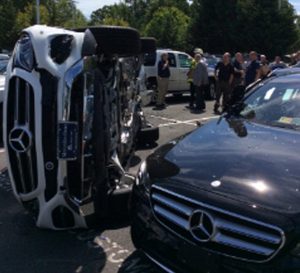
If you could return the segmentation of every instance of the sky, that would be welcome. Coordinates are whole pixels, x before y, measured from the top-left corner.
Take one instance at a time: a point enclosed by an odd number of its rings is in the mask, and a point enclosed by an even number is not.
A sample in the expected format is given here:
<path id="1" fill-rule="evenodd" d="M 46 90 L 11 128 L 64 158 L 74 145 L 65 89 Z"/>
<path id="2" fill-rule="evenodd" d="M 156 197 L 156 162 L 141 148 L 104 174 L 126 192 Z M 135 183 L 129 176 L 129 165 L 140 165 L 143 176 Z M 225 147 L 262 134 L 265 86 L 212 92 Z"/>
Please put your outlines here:
<path id="1" fill-rule="evenodd" d="M 120 0 L 77 0 L 77 4 L 78 8 L 82 11 L 87 18 L 89 18 L 92 12 L 93 11 L 98 9 L 105 5 L 109 5 L 120 2 L 118 1 Z M 295 7 L 296 11 L 297 9 L 298 14 L 300 14 L 300 0 L 289 0 Z"/>

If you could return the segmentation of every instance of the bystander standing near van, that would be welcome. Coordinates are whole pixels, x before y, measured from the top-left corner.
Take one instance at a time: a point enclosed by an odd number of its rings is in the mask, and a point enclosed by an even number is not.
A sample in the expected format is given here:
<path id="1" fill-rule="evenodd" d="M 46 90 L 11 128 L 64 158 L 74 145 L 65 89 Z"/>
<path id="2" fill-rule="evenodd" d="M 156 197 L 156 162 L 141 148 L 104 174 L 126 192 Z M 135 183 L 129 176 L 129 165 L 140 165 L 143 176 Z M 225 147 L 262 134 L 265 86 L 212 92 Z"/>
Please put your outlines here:
<path id="1" fill-rule="evenodd" d="M 245 85 L 248 86 L 258 80 L 260 76 L 260 64 L 257 59 L 257 54 L 255 51 L 251 51 L 249 54 L 250 61 L 249 62 L 246 69 L 245 81 Z"/>
<path id="2" fill-rule="evenodd" d="M 220 114 L 219 110 L 221 97 L 222 97 L 222 111 L 226 110 L 227 107 L 230 100 L 231 95 L 232 91 L 232 85 L 234 77 L 234 68 L 232 64 L 231 63 L 231 57 L 230 53 L 226 52 L 223 56 L 223 60 L 217 64 L 216 68 L 215 69 L 215 75 L 217 82 L 217 88 L 216 101 L 214 107 L 214 111 L 216 114 Z"/>
<path id="3" fill-rule="evenodd" d="M 192 109 L 193 109 L 195 104 L 195 88 L 193 82 L 193 77 L 195 69 L 197 64 L 194 58 L 191 61 L 191 65 L 187 75 L 188 77 L 188 81 L 190 85 L 190 98 L 189 105 L 186 107 Z M 194 52 L 194 56 L 195 58 L 196 54 L 200 54 L 203 55 L 203 50 L 200 48 L 195 48 Z"/>
<path id="4" fill-rule="evenodd" d="M 234 89 L 236 87 L 244 84 L 245 73 L 244 60 L 242 53 L 238 52 L 235 55 L 235 59 L 233 63 L 234 70 L 234 74 L 233 87 Z"/>
<path id="5" fill-rule="evenodd" d="M 168 89 L 170 75 L 171 75 L 169 66 L 168 55 L 166 52 L 161 55 L 161 59 L 158 64 L 158 75 L 157 79 L 158 85 L 158 95 L 157 99 L 156 108 L 158 110 L 164 109 L 166 107 L 165 102 L 165 97 L 167 93 Z"/>
<path id="6" fill-rule="evenodd" d="M 202 56 L 201 54 L 196 54 L 195 57 L 196 64 L 195 69 L 193 75 L 193 82 L 195 90 L 196 99 L 196 103 L 195 110 L 194 108 L 195 113 L 200 113 L 204 111 L 206 107 L 204 97 L 205 86 L 208 84 L 208 72 L 207 67 L 205 63 L 201 62 Z"/>
<path id="7" fill-rule="evenodd" d="M 261 79 L 265 79 L 271 71 L 270 66 L 269 68 L 269 63 L 266 56 L 263 53 L 260 57 L 260 77 Z"/>

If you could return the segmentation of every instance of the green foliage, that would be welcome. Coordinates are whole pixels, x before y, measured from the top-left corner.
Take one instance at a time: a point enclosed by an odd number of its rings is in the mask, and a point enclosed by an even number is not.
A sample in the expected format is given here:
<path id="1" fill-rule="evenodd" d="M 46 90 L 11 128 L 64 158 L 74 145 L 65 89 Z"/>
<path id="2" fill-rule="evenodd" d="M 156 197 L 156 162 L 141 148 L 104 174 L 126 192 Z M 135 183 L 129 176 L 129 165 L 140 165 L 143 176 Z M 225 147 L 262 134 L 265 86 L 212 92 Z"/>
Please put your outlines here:
<path id="1" fill-rule="evenodd" d="M 35 24 L 36 20 L 36 6 L 33 4 L 28 3 L 30 4 L 27 4 L 23 11 L 19 11 L 17 14 L 14 27 L 15 28 L 15 32 L 19 32 L 23 29 L 32 25 Z M 44 5 L 40 5 L 40 18 L 41 24 L 48 24 L 49 22 L 49 13 L 47 9 Z"/>
<path id="2" fill-rule="evenodd" d="M 46 0 L 46 5 L 49 12 L 50 19 L 51 19 L 49 24 L 55 26 L 59 26 L 69 28 L 74 28 L 83 26 L 87 25 L 87 21 L 83 14 L 76 7 L 73 1 L 71 0 L 48 0 L 47 2 Z"/>
<path id="3" fill-rule="evenodd" d="M 12 28 L 14 24 L 15 20 L 16 8 L 13 2 L 14 1 L 6 0 L 2 0 L 0 6 L 0 34 L 1 32 L 0 39 L 0 49 L 10 48 L 11 44 L 12 44 L 16 37 L 15 33 L 13 33 Z"/>
<path id="4" fill-rule="evenodd" d="M 152 19 L 154 14 L 159 8 L 164 7 L 175 7 L 182 11 L 184 14 L 188 15 L 190 11 L 190 7 L 187 0 L 125 0 L 125 1 L 112 5 L 103 7 L 97 10 L 92 13 L 91 18 L 90 25 L 96 25 L 103 24 L 106 17 L 110 18 L 114 18 L 122 22 L 127 22 L 130 26 L 138 29 L 143 32 L 148 22 Z"/>
<path id="5" fill-rule="evenodd" d="M 13 46 L 21 30 L 36 23 L 36 6 L 34 0 L 1 0 L 0 5 L 0 49 L 12 49 Z M 68 28 L 84 26 L 87 25 L 87 21 L 83 14 L 78 10 L 72 0 L 40 0 L 40 13 L 41 23 L 53 26 L 59 26 Z"/>
<path id="6" fill-rule="evenodd" d="M 129 21 L 131 14 L 130 8 L 124 3 L 118 3 L 120 4 L 116 4 L 109 6 L 105 6 L 102 8 L 95 11 L 91 14 L 91 18 L 90 25 L 99 25 L 103 24 L 106 25 L 109 23 L 111 23 L 115 25 L 128 26 L 129 24 L 128 20 Z"/>
<path id="7" fill-rule="evenodd" d="M 103 7 L 93 12 L 89 22 L 77 8 L 73 0 L 40 0 L 41 23 L 53 26 L 59 26 L 69 28 L 91 25 L 115 25 L 136 27 L 144 35 L 157 37 L 160 47 L 169 47 L 188 51 L 194 47 L 202 47 L 205 51 L 216 53 L 254 50 L 272 56 L 298 50 L 300 49 L 300 20 L 292 6 L 287 0 L 282 0 L 282 8 L 278 10 L 278 2 L 274 0 L 164 0 L 122 0 L 115 4 Z M 21 30 L 35 23 L 35 0 L 0 0 L 0 48 L 11 49 Z"/>
<path id="8" fill-rule="evenodd" d="M 157 10 L 154 14 L 152 19 L 147 25 L 145 29 L 145 34 L 148 36 L 156 37 L 158 41 L 158 45 L 162 47 L 166 47 L 180 49 L 185 49 L 186 45 L 186 38 L 189 22 L 189 17 L 181 11 L 175 7 L 162 7 Z"/>
<path id="9" fill-rule="evenodd" d="M 273 0 L 229 0 L 225 1 L 221 0 L 197 0 L 192 4 L 193 14 L 193 20 L 191 24 L 189 34 L 197 33 L 198 36 L 190 35 L 189 39 L 192 43 L 200 46 L 209 52 L 218 52 L 231 51 L 229 52 L 241 51 L 246 52 L 250 50 L 254 50 L 271 56 L 283 54 L 289 50 L 292 44 L 294 44 L 298 37 L 295 21 L 295 12 L 293 8 L 286 0 L 282 1 L 282 8 L 278 10 L 278 2 Z"/>

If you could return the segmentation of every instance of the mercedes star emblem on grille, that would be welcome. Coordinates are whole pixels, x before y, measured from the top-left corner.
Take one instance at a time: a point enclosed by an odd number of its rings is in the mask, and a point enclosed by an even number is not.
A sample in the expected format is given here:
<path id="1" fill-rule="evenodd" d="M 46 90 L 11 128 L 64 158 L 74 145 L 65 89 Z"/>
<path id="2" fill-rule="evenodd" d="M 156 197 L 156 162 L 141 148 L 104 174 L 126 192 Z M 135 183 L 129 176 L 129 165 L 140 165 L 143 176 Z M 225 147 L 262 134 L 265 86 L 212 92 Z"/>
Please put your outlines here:
<path id="1" fill-rule="evenodd" d="M 9 135 L 9 142 L 10 146 L 15 152 L 19 153 L 23 153 L 27 152 L 30 148 L 32 144 L 32 136 L 30 132 L 27 128 L 23 127 L 16 127 L 12 129 Z"/>
<path id="2" fill-rule="evenodd" d="M 215 229 L 212 216 L 204 211 L 200 210 L 194 210 L 191 216 L 189 224 L 190 226 L 190 232 L 195 239 L 200 242 L 207 242 L 211 240 L 215 233 Z"/>

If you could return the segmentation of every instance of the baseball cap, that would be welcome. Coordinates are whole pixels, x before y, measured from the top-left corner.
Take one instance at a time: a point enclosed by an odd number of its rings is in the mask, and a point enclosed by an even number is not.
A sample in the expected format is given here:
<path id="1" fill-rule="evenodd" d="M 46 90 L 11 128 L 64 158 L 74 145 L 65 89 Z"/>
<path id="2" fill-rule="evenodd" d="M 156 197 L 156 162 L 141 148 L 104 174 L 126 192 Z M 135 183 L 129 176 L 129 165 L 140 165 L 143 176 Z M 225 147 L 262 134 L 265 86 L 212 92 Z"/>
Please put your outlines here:
<path id="1" fill-rule="evenodd" d="M 202 49 L 200 48 L 195 48 L 194 51 L 195 54 L 199 54 L 203 55 L 204 54 Z"/>

